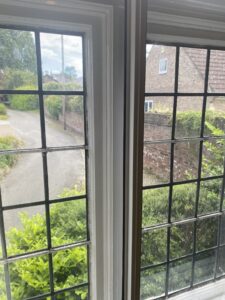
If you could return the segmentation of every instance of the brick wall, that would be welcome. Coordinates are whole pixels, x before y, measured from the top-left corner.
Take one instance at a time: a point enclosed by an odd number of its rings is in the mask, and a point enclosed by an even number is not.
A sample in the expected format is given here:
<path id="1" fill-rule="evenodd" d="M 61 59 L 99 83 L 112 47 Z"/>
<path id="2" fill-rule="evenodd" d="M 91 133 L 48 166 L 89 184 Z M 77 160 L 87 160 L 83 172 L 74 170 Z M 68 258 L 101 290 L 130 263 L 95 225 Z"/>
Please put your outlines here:
<path id="1" fill-rule="evenodd" d="M 175 47 L 157 46 L 153 46 L 149 54 L 146 64 L 146 92 L 174 92 L 175 68 L 175 56 L 176 52 Z M 204 79 L 201 75 L 184 49 L 185 48 L 181 48 L 180 51 L 179 78 L 179 92 L 204 92 Z M 180 97 L 179 99 L 181 111 L 193 110 L 197 110 L 201 109 L 202 105 L 202 97 L 186 98 Z M 153 100 L 153 109 L 156 111 L 172 110 L 172 105 L 173 99 L 170 97 L 149 97 L 147 98 Z M 167 73 L 163 74 L 159 74 L 159 61 L 163 58 L 167 58 Z M 205 50 L 197 49 L 193 51 L 200 51 L 199 55 L 204 63 L 205 57 Z"/>

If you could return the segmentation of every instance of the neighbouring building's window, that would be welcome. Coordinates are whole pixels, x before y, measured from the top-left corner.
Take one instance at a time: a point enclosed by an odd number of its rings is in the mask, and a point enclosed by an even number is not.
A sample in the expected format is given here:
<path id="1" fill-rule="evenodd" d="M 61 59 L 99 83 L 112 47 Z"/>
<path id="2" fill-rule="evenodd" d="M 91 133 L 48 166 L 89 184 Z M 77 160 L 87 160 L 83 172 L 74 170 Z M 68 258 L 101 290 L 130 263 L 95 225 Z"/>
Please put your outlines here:
<path id="1" fill-rule="evenodd" d="M 166 74 L 167 72 L 167 64 L 168 62 L 166 58 L 162 58 L 164 59 L 160 59 L 159 64 L 159 74 Z"/>
<path id="2" fill-rule="evenodd" d="M 146 113 L 150 112 L 153 108 L 153 101 L 151 100 L 147 100 L 146 98 L 144 108 L 145 113 Z"/>
<path id="3" fill-rule="evenodd" d="M 82 34 L 69 35 L 61 32 L 53 33 L 36 30 L 8 29 L 0 28 L 0 186 L 0 233 L 1 237 L 0 252 L 0 299 L 14 300 L 31 299 L 89 299 L 89 249 L 88 200 L 87 171 L 88 159 L 86 99 L 86 90 L 84 74 L 84 38 Z"/>
<path id="4" fill-rule="evenodd" d="M 224 228 L 225 224 L 224 181 L 225 116 L 225 87 L 223 79 L 225 75 L 224 70 L 220 68 L 221 61 L 225 61 L 225 51 L 207 48 L 171 46 L 165 46 L 165 53 L 170 58 L 172 71 L 169 78 L 157 80 L 158 75 L 154 72 L 157 62 L 156 58 L 160 55 L 160 47 L 154 44 L 146 47 L 150 49 L 146 63 L 146 88 L 145 97 L 154 100 L 154 111 L 144 119 L 143 183 L 142 196 L 142 244 L 141 267 L 141 282 L 140 299 L 164 299 L 174 294 L 220 278 L 225 276 L 225 249 Z M 174 85 L 171 92 L 171 81 Z"/>

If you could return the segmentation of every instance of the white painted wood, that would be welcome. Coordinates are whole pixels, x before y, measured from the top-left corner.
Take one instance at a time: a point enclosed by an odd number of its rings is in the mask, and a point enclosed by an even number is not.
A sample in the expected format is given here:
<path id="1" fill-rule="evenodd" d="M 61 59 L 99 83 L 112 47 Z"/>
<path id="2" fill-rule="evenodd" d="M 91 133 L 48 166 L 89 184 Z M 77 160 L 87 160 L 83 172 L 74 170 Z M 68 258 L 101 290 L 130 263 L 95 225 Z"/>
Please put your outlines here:
<path id="1" fill-rule="evenodd" d="M 0 12 L 1 10 L 1 5 L 6 5 L 9 12 L 7 15 L 0 14 L 0 24 L 22 25 L 70 31 L 73 32 L 84 32 L 86 36 L 86 45 L 85 54 L 87 61 L 87 73 L 89 133 L 90 161 L 89 165 L 90 179 L 90 212 L 91 234 L 91 288 L 93 300 L 115 300 L 114 295 L 118 295 L 117 287 L 122 283 L 115 282 L 114 278 L 122 279 L 121 268 L 116 270 L 114 263 L 114 253 L 113 248 L 117 241 L 114 241 L 114 193 L 113 178 L 114 174 L 113 157 L 114 150 L 113 145 L 113 125 L 114 111 L 113 90 L 114 86 L 113 71 L 113 52 L 114 46 L 113 25 L 113 6 L 101 5 L 84 1 L 59 1 L 19 0 L 15 1 L 9 0 L 0 0 Z M 38 18 L 35 12 L 36 10 L 53 13 L 55 18 L 59 15 L 64 20 L 56 21 L 49 17 L 48 19 Z M 15 16 L 14 7 L 31 8 L 31 13 L 24 16 Z M 99 64 L 94 63 L 93 53 L 100 55 Z M 121 249 L 117 256 L 122 256 L 122 244 Z M 70 22 L 72 14 L 74 21 Z M 122 227 L 120 233 L 122 237 Z"/>
<path id="2" fill-rule="evenodd" d="M 218 281 L 193 290 L 171 298 L 171 299 L 176 300 L 191 300 L 189 299 L 198 300 L 224 300 L 225 298 L 225 280 L 223 279 L 222 279 Z"/>

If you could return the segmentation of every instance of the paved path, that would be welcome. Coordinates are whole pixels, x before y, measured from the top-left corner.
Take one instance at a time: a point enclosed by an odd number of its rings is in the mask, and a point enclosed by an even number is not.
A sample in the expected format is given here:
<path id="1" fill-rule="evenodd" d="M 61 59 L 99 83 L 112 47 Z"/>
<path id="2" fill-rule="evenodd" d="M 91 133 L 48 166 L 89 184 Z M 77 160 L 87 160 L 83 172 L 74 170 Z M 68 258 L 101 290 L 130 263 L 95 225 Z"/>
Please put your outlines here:
<path id="1" fill-rule="evenodd" d="M 20 155 L 18 162 L 1 182 L 2 196 L 3 205 L 11 205 L 23 203 L 40 201 L 44 200 L 43 176 L 42 159 L 42 155 L 38 153 L 26 154 Z M 56 198 L 62 191 L 66 187 L 70 188 L 77 182 L 83 181 L 84 177 L 84 158 L 83 151 L 69 151 L 49 153 L 48 158 L 49 188 L 50 198 Z M 23 140 L 25 148 L 41 147 L 40 122 L 38 113 L 32 112 L 24 112 L 9 110 L 8 133 L 12 133 Z M 51 120 L 47 120 L 46 128 L 48 145 L 51 146 L 74 145 L 82 142 L 81 138 L 67 131 L 64 131 L 61 125 L 56 122 Z M 5 224 L 6 230 L 13 226 L 19 226 L 18 211 L 26 211 L 30 214 L 44 211 L 44 207 L 32 207 L 32 208 L 13 211 L 11 210 L 4 213 Z"/>

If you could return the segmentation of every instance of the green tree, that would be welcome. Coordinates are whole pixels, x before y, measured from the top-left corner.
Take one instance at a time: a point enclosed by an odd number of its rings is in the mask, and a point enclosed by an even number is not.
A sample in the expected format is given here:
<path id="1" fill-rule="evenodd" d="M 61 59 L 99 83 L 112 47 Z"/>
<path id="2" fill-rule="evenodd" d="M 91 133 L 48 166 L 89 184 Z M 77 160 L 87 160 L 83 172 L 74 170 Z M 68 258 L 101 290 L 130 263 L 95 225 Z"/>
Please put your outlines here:
<path id="1" fill-rule="evenodd" d="M 36 72 L 36 66 L 35 47 L 34 38 L 31 32 L 7 29 L 0 29 L 0 69 L 4 69 L 8 67 L 8 68 L 21 70 L 25 71 L 26 70 L 32 72 Z"/>

